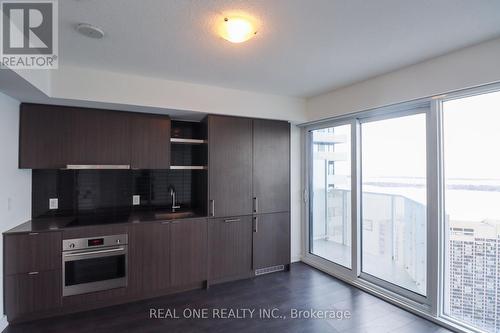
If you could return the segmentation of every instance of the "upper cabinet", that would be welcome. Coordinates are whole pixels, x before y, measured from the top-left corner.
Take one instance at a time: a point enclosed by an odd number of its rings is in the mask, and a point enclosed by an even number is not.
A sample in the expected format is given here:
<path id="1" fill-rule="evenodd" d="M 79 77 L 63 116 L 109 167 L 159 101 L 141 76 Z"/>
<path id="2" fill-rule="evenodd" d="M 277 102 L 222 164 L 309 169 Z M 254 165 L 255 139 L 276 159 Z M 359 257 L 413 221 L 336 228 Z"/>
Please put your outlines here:
<path id="1" fill-rule="evenodd" d="M 208 116 L 209 140 L 209 210 L 210 216 L 221 217 L 280 212 L 288 212 L 290 207 L 289 185 L 290 169 L 290 125 L 285 121 L 262 120 L 222 116 Z"/>
<path id="2" fill-rule="evenodd" d="M 281 212 L 287 212 L 290 208 L 289 186 L 290 170 L 290 127 L 289 123 L 282 121 L 263 120 L 255 119 L 253 122 L 253 209 L 255 214 Z"/>
<path id="3" fill-rule="evenodd" d="M 170 152 L 170 120 L 168 116 L 142 114 L 83 108 L 30 104 L 22 104 L 20 115 L 20 136 L 19 167 L 30 169 L 46 169 L 63 168 L 69 165 L 128 165 L 132 168 L 165 169 L 169 168 Z"/>
<path id="4" fill-rule="evenodd" d="M 170 165 L 170 144 L 171 122 L 169 117 L 157 115 L 151 115 L 133 114 L 131 117 L 131 163 L 131 167 L 137 169 L 167 169 Z"/>
<path id="5" fill-rule="evenodd" d="M 60 108 L 59 114 L 67 112 L 70 118 L 69 122 L 58 122 L 60 136 L 63 162 L 63 166 L 68 164 L 85 165 L 103 164 L 116 165 L 130 165 L 130 119 L 127 113 L 102 110 L 78 108 Z"/>
<path id="6" fill-rule="evenodd" d="M 221 116 L 209 116 L 208 120 L 209 142 L 209 215 L 218 217 L 235 216 L 239 215 L 252 214 L 252 119 Z"/>
<path id="7" fill-rule="evenodd" d="M 70 131 L 69 126 L 72 122 L 72 114 L 69 112 L 65 112 L 60 108 L 47 105 L 41 105 L 21 104 L 20 111 L 20 127 L 19 150 L 19 167 L 30 169 L 51 169 L 64 167 L 66 161 L 64 155 L 63 148 L 66 144 L 65 142 L 70 135 Z"/>

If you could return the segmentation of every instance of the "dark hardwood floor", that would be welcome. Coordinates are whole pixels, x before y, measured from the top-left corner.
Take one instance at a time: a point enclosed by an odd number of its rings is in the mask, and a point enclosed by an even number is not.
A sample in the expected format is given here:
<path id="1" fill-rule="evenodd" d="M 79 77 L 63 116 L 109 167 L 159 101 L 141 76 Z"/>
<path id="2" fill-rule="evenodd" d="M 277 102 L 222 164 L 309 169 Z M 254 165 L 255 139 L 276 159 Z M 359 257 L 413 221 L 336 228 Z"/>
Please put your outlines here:
<path id="1" fill-rule="evenodd" d="M 271 274 L 252 279 L 211 286 L 209 290 L 199 290 L 81 313 L 10 326 L 4 332 L 8 333 L 29 332 L 73 333 L 86 332 L 92 333 L 105 332 L 292 332 L 370 332 L 427 333 L 436 332 L 443 333 L 449 331 L 426 320 L 405 311 L 301 263 L 291 264 L 291 271 Z M 290 319 L 290 309 L 340 310 L 349 310 L 352 318 L 343 320 L 331 319 Z M 213 309 L 256 309 L 253 319 L 213 319 Z M 175 309 L 181 319 L 150 319 L 150 309 Z M 257 314 L 259 308 L 271 309 L 278 308 L 287 319 L 260 319 Z M 209 319 L 186 319 L 181 317 L 185 308 L 192 309 L 207 309 Z"/>

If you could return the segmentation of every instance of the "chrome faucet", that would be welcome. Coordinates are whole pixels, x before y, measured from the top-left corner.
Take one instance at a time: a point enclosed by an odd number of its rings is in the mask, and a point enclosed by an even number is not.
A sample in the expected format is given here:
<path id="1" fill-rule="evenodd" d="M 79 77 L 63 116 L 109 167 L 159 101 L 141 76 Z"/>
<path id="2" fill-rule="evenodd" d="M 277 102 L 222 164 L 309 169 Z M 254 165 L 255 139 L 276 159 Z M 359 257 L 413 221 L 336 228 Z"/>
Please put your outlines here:
<path id="1" fill-rule="evenodd" d="M 172 198 L 172 212 L 175 212 L 177 208 L 178 210 L 180 207 L 180 205 L 176 205 L 176 194 L 175 189 L 172 185 L 169 187 L 169 191 Z"/>

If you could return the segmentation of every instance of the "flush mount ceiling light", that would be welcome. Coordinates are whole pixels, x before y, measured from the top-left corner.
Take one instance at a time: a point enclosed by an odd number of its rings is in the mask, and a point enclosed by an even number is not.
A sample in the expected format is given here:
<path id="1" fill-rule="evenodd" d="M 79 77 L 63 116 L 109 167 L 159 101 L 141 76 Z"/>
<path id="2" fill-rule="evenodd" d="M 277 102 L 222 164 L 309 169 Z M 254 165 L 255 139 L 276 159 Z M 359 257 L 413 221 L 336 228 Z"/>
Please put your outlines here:
<path id="1" fill-rule="evenodd" d="M 100 39 L 104 37 L 104 31 L 100 28 L 96 26 L 89 24 L 85 23 L 81 23 L 76 25 L 76 30 L 83 35 L 91 38 Z"/>
<path id="2" fill-rule="evenodd" d="M 224 18 L 220 25 L 219 32 L 220 36 L 230 42 L 235 43 L 241 43 L 246 41 L 255 36 L 257 32 L 255 25 L 251 20 L 240 16 L 230 16 Z"/>

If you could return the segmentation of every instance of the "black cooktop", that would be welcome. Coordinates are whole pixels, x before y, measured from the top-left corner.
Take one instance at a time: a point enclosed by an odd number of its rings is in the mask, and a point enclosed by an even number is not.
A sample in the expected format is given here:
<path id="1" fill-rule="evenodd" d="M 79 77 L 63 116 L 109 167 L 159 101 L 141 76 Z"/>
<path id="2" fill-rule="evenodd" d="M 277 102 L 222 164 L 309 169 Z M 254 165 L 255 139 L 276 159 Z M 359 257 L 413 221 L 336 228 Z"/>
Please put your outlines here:
<path id="1" fill-rule="evenodd" d="M 92 225 L 113 224 L 118 223 L 125 223 L 130 219 L 130 214 L 115 214 L 111 215 L 87 215 L 79 216 L 74 219 L 66 225 L 69 227 L 87 226 Z"/>

